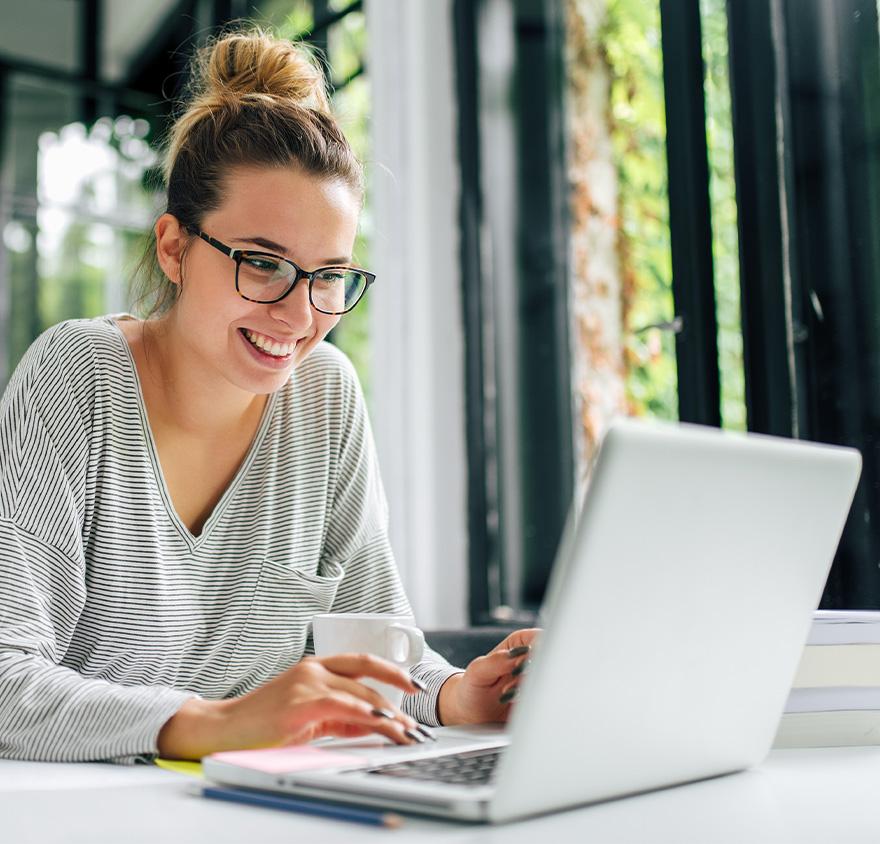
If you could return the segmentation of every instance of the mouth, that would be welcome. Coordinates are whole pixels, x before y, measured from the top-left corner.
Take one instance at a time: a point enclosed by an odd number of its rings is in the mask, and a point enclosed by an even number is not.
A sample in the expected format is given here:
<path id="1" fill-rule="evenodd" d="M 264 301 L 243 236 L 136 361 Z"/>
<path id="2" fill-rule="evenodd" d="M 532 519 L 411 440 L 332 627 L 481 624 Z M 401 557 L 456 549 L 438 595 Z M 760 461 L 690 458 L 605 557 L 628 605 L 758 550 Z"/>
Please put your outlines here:
<path id="1" fill-rule="evenodd" d="M 289 359 L 296 348 L 298 342 L 288 343 L 282 343 L 266 335 L 240 327 L 239 332 L 253 349 L 262 356 L 281 362 Z"/>

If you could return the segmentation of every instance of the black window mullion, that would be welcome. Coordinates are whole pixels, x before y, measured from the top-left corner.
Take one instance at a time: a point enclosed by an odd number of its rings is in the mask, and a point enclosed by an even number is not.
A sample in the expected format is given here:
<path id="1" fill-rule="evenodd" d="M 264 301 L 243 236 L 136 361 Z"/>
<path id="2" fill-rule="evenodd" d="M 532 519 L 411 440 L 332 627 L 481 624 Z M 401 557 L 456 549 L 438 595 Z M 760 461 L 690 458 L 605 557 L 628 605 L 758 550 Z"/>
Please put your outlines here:
<path id="1" fill-rule="evenodd" d="M 101 74 L 100 64 L 103 30 L 103 0 L 81 0 L 80 19 L 80 36 L 79 40 L 81 73 L 84 78 L 94 83 L 100 82 Z M 81 118 L 88 127 L 98 118 L 99 102 L 91 93 L 85 93 L 81 100 Z"/>
<path id="2" fill-rule="evenodd" d="M 664 92 L 666 117 L 669 211 L 672 260 L 672 284 L 676 315 L 682 319 L 682 328 L 676 335 L 679 417 L 682 421 L 721 426 L 720 391 L 709 191 L 709 171 L 707 148 L 699 0 L 660 0 Z"/>
<path id="3" fill-rule="evenodd" d="M 247 0 L 212 0 L 212 6 L 211 13 L 213 26 L 219 28 L 227 25 L 231 22 L 237 20 L 242 20 L 247 17 L 248 9 L 248 4 Z"/>
<path id="4" fill-rule="evenodd" d="M 312 10 L 312 19 L 315 24 L 309 34 L 308 40 L 311 44 L 319 53 L 326 66 L 328 79 L 331 79 L 328 45 L 328 39 L 329 25 L 325 24 L 319 28 L 316 24 L 320 21 L 324 21 L 328 18 L 329 6 L 328 0 L 311 0 Z"/>
<path id="5" fill-rule="evenodd" d="M 778 9 L 775 37 L 773 0 L 728 0 L 727 6 L 739 250 L 744 363 L 748 428 L 752 431 L 783 436 L 795 436 L 801 427 L 796 404 L 797 396 L 792 361 L 794 339 L 786 297 L 786 285 L 797 280 L 791 260 L 793 231 L 788 207 L 784 206 L 780 190 L 781 179 L 787 179 L 786 164 L 791 155 L 786 146 L 780 163 L 778 119 L 787 112 L 786 90 L 777 83 L 778 74 L 785 71 L 776 64 L 785 60 Z"/>
<path id="6" fill-rule="evenodd" d="M 466 429 L 468 510 L 469 617 L 472 624 L 485 623 L 500 600 L 501 590 L 499 552 L 499 512 L 495 418 L 496 398 L 494 389 L 487 389 L 484 331 L 485 314 L 482 272 L 481 233 L 483 222 L 483 204 L 480 183 L 479 100 L 477 46 L 478 4 L 469 0 L 455 0 L 453 11 L 455 46 L 455 77 L 458 111 L 458 153 L 460 172 L 459 218 L 460 224 L 460 258 L 465 356 Z"/>
<path id="7" fill-rule="evenodd" d="M 571 365 L 568 337 L 568 181 L 566 143 L 564 50 L 565 46 L 565 12 L 563 0 L 518 0 L 516 7 L 518 203 L 517 235 L 519 352 L 518 356 L 521 475 L 521 522 L 523 567 L 520 599 L 525 609 L 537 610 L 541 603 L 570 503 L 574 482 L 574 458 Z"/>

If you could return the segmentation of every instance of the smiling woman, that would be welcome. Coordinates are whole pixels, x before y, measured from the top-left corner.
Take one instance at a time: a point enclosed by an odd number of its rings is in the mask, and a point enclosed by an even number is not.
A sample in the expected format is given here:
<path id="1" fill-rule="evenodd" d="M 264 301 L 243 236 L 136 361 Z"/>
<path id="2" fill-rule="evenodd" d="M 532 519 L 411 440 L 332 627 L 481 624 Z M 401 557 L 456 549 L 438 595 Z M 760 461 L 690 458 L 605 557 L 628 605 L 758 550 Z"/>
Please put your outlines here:
<path id="1" fill-rule="evenodd" d="M 140 296 L 148 310 L 143 320 L 124 314 L 61 323 L 39 337 L 20 362 L 0 407 L 0 756 L 51 760 L 132 759 L 153 754 L 195 759 L 215 750 L 282 745 L 321 736 L 378 733 L 400 744 L 425 741 L 427 724 L 504 720 L 534 631 L 519 631 L 461 671 L 430 652 L 408 672 L 370 655 L 315 658 L 307 628 L 313 615 L 329 611 L 410 614 L 387 537 L 387 511 L 361 388 L 347 358 L 323 341 L 330 329 L 362 298 L 374 276 L 351 264 L 362 194 L 362 170 L 328 108 L 322 74 L 300 48 L 257 31 L 223 36 L 195 57 L 190 97 L 172 129 L 165 162 L 168 206 L 156 223 Z M 400 710 L 359 680 L 377 679 L 409 694 Z"/>
<path id="2" fill-rule="evenodd" d="M 254 243 L 253 236 L 274 242 L 300 267 L 324 267 L 328 255 L 350 255 L 357 229 L 359 198 L 348 184 L 332 177 L 315 177 L 298 166 L 237 166 L 224 177 L 223 198 L 218 207 L 184 224 L 171 212 L 162 216 L 156 226 L 156 255 L 168 284 L 173 286 L 174 308 L 129 330 L 142 336 L 138 348 L 155 350 L 158 399 L 192 405 L 194 395 L 205 394 L 210 419 L 216 419 L 217 397 L 229 396 L 222 404 L 237 408 L 244 403 L 263 403 L 264 397 L 280 388 L 287 379 L 291 367 L 304 359 L 339 321 L 340 313 L 324 313 L 311 306 L 313 279 L 287 279 L 279 289 L 270 288 L 269 302 L 255 301 L 250 295 L 256 273 L 265 274 L 264 264 L 276 266 L 283 259 L 267 255 L 250 258 L 246 269 L 212 245 L 229 243 L 234 254 Z M 280 356 L 267 351 L 283 345 L 293 347 L 288 355 Z M 206 240 L 190 233 L 191 229 L 212 233 Z M 246 332 L 263 339 L 258 344 L 247 339 Z M 175 396 L 163 387 L 174 383 Z M 149 372 L 145 353 L 142 370 Z M 176 343 L 183 343 L 186 349 L 175 349 Z"/>

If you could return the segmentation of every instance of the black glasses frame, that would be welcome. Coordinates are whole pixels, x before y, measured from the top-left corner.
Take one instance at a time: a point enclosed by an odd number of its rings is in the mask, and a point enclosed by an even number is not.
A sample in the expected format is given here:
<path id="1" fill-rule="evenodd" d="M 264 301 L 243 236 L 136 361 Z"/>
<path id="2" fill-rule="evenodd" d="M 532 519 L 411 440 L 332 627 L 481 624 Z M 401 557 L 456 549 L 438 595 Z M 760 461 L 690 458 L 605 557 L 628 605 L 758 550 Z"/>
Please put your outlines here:
<path id="1" fill-rule="evenodd" d="M 312 271 L 305 270 L 291 260 L 275 254 L 256 250 L 232 248 L 197 228 L 185 227 L 187 231 L 201 239 L 234 261 L 236 265 L 235 282 L 236 291 L 241 298 L 257 303 L 272 304 L 282 300 L 292 292 L 299 280 L 304 278 L 308 280 L 310 305 L 318 312 L 329 315 L 340 315 L 350 312 L 361 300 L 376 278 L 375 274 L 357 267 L 332 265 L 318 268 Z M 242 260 L 250 256 L 270 258 L 280 263 L 285 263 L 294 268 L 295 273 L 289 287 L 279 296 L 270 300 L 254 299 L 243 294 L 239 287 L 239 272 Z M 360 295 L 349 307 L 342 311 L 328 311 L 316 305 L 312 295 L 314 281 L 317 275 L 328 270 L 341 270 L 360 273 L 366 278 L 366 284 Z"/>

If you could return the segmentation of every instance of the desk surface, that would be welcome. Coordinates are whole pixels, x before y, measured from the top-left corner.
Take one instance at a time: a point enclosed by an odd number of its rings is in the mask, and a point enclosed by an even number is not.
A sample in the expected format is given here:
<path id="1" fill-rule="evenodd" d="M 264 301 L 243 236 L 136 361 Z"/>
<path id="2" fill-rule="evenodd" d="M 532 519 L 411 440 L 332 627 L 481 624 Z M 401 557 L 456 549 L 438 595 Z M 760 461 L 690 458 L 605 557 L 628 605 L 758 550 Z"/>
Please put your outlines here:
<path id="1" fill-rule="evenodd" d="M 779 842 L 826 844 L 831 841 L 876 843 L 880 838 L 880 748 L 859 748 L 774 751 L 760 769 L 499 827 L 466 825 L 407 817 L 404 829 L 387 831 L 352 824 L 205 800 L 188 793 L 193 778 L 148 766 L 129 768 L 98 764 L 56 764 L 0 761 L 0 840 L 9 844 L 67 844 L 184 842 L 290 844 L 347 842 L 383 838 L 397 842 L 532 844 L 536 842 L 658 842 L 708 844 Z"/>

